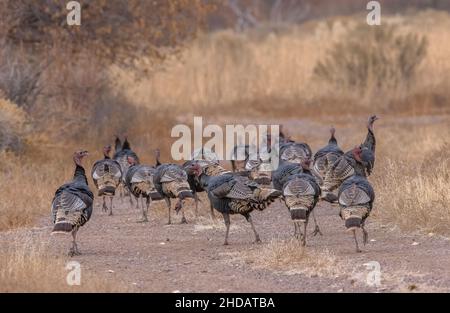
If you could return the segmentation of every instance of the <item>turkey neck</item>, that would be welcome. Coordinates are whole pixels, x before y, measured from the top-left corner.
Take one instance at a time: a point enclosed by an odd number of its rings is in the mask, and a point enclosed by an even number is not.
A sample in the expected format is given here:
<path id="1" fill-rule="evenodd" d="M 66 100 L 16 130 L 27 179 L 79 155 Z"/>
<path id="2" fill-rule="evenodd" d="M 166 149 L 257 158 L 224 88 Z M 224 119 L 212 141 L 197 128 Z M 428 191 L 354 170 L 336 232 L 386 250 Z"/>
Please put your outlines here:
<path id="1" fill-rule="evenodd" d="M 331 145 L 337 145 L 337 141 L 333 133 L 330 138 L 328 143 Z"/>
<path id="2" fill-rule="evenodd" d="M 74 175 L 74 180 L 79 180 L 79 179 L 83 180 L 86 184 L 87 186 L 88 184 L 87 179 L 85 173 L 85 169 L 81 165 L 79 162 L 75 161 L 75 166 L 76 164 Z"/>
<path id="3" fill-rule="evenodd" d="M 104 153 L 104 159 L 111 159 L 110 156 Z"/>

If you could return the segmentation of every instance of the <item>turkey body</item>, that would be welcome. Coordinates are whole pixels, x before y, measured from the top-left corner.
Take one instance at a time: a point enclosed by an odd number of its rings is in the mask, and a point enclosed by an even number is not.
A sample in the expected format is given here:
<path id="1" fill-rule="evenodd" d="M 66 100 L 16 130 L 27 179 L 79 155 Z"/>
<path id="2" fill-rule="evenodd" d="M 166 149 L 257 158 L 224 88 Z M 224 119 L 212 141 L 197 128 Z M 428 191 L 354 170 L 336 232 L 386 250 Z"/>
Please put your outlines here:
<path id="1" fill-rule="evenodd" d="M 212 176 L 218 176 L 230 173 L 229 171 L 220 166 L 218 162 L 213 161 L 195 160 L 188 160 L 183 165 L 183 169 L 187 172 L 188 178 L 188 183 L 193 194 L 194 199 L 195 203 L 195 212 L 198 217 L 198 205 L 199 199 L 198 194 L 202 192 L 206 192 L 206 187 L 202 185 L 200 181 L 196 177 L 195 173 L 189 173 L 189 169 L 194 165 L 197 165 L 204 170 L 207 175 Z M 210 203 L 210 209 L 211 217 L 215 220 L 214 209 Z"/>
<path id="2" fill-rule="evenodd" d="M 289 143 L 282 144 L 279 149 L 280 163 L 286 162 L 299 164 L 304 161 L 309 159 L 312 157 L 312 153 L 311 149 L 308 144 L 304 143 L 292 142 L 287 142 Z"/>
<path id="3" fill-rule="evenodd" d="M 302 173 L 303 171 L 302 167 L 298 164 L 290 163 L 284 163 L 280 165 L 279 165 L 277 169 L 272 173 L 272 183 L 274 188 L 278 190 L 282 191 L 283 189 L 284 184 L 286 183 L 290 176 Z"/>
<path id="4" fill-rule="evenodd" d="M 356 251 L 360 252 L 355 230 L 361 228 L 363 233 L 363 241 L 365 245 L 367 243 L 368 235 L 367 231 L 364 228 L 365 221 L 371 212 L 373 204 L 375 198 L 375 194 L 373 189 L 367 178 L 357 173 L 357 174 L 345 180 L 339 188 L 338 199 L 340 207 L 340 216 L 345 222 L 346 230 L 353 231 L 356 247 Z"/>
<path id="5" fill-rule="evenodd" d="M 65 184 L 58 188 L 53 199 L 51 208 L 52 214 L 52 220 L 54 224 L 52 234 L 65 233 L 71 233 L 73 237 L 73 245 L 69 252 L 70 256 L 80 254 L 76 242 L 76 236 L 78 229 L 89 221 L 93 211 L 93 204 L 94 196 L 88 186 L 84 168 L 77 164 L 74 175 L 73 180 Z"/>
<path id="6" fill-rule="evenodd" d="M 92 168 L 91 175 L 95 185 L 98 190 L 98 196 L 103 197 L 103 210 L 105 211 L 108 209 L 106 205 L 105 197 L 110 197 L 110 202 L 109 215 L 113 215 L 113 199 L 115 192 L 121 181 L 122 173 L 120 164 L 116 161 L 109 158 L 105 158 L 105 159 L 95 162 Z"/>
<path id="7" fill-rule="evenodd" d="M 171 224 L 171 204 L 170 199 L 176 198 L 180 199 L 175 207 L 176 212 L 182 209 L 182 223 L 186 223 L 187 221 L 184 214 L 183 205 L 183 200 L 186 198 L 195 198 L 188 182 L 188 176 L 185 170 L 180 166 L 176 164 L 162 164 L 157 167 L 155 172 L 153 181 L 157 191 L 160 193 L 165 200 L 167 204 L 169 212 L 169 219 L 168 224 Z"/>
<path id="8" fill-rule="evenodd" d="M 156 189 L 153 181 L 156 170 L 153 166 L 144 165 L 138 164 L 134 164 L 129 167 L 125 177 L 125 185 L 127 188 L 136 199 L 136 208 L 139 209 L 139 206 L 142 206 L 142 222 L 148 222 L 148 211 L 152 200 L 161 200 L 163 197 Z M 141 198 L 146 200 L 146 205 L 139 203 Z"/>
<path id="9" fill-rule="evenodd" d="M 255 235 L 255 241 L 260 243 L 260 238 L 253 224 L 250 214 L 254 209 L 262 211 L 282 194 L 278 190 L 260 187 L 256 182 L 251 181 L 246 177 L 229 174 L 213 177 L 201 174 L 200 179 L 207 187 L 208 196 L 213 207 L 223 215 L 226 228 L 225 245 L 227 245 L 230 225 L 230 214 L 242 214 L 250 224 Z"/>
<path id="10" fill-rule="evenodd" d="M 314 172 L 319 179 L 319 183 L 322 184 L 325 177 L 325 175 L 328 170 L 344 153 L 339 147 L 336 139 L 334 136 L 334 127 L 331 130 L 331 136 L 326 146 L 320 149 L 314 154 L 313 165 Z"/>
<path id="11" fill-rule="evenodd" d="M 339 157 L 327 170 L 323 181 L 322 190 L 322 196 L 327 196 L 335 190 L 348 178 L 352 176 L 357 172 L 366 177 L 371 170 L 371 166 L 373 158 L 373 154 L 366 149 L 357 148 L 358 151 L 361 151 L 360 161 L 355 158 L 355 149 L 347 152 Z"/>
<path id="12" fill-rule="evenodd" d="M 313 211 L 319 199 L 321 192 L 320 188 L 312 174 L 307 169 L 303 173 L 291 175 L 287 180 L 283 187 L 283 194 L 285 203 L 290 212 L 291 218 L 294 224 L 295 230 L 294 234 L 297 239 L 301 239 L 303 245 L 306 245 L 306 230 L 310 215 Z M 314 234 L 321 233 L 316 222 L 316 227 Z M 301 229 L 302 223 L 304 229 L 302 234 Z"/>

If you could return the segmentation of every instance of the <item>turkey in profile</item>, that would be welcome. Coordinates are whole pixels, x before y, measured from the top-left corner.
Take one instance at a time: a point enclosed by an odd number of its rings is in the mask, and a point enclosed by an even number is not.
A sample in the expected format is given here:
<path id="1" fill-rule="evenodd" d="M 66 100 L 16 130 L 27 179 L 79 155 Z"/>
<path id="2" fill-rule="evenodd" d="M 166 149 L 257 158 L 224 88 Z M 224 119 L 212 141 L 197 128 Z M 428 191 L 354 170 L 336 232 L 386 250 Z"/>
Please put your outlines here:
<path id="1" fill-rule="evenodd" d="M 290 212 L 292 221 L 293 221 L 295 229 L 294 235 L 296 238 L 301 240 L 303 246 L 306 246 L 306 232 L 310 214 L 312 213 L 319 199 L 321 192 L 320 188 L 309 169 L 310 161 L 306 160 L 301 163 L 303 169 L 302 173 L 294 174 L 289 177 L 283 187 L 283 194 L 286 205 Z M 321 233 L 316 222 L 313 234 Z M 301 227 L 303 225 L 303 231 L 302 233 Z"/>
<path id="2" fill-rule="evenodd" d="M 193 193 L 195 204 L 195 212 L 198 217 L 198 206 L 199 198 L 198 194 L 202 192 L 206 192 L 206 186 L 203 186 L 197 178 L 194 171 L 191 169 L 196 168 L 193 164 L 196 164 L 203 169 L 212 176 L 219 176 L 225 174 L 232 173 L 224 168 L 217 162 L 208 160 L 194 160 L 196 159 L 187 161 L 183 165 L 183 167 L 186 172 L 188 176 L 188 182 L 191 189 Z M 210 203 L 210 210 L 211 218 L 215 219 L 214 209 Z"/>
<path id="3" fill-rule="evenodd" d="M 69 256 L 79 255 L 80 253 L 76 241 L 76 236 L 79 229 L 82 226 L 90 219 L 93 209 L 93 202 L 94 198 L 93 194 L 89 188 L 82 162 L 83 158 L 88 155 L 88 151 L 76 151 L 73 156 L 73 160 L 75 164 L 75 172 L 72 180 L 58 188 L 52 202 L 52 220 L 54 224 L 52 234 L 72 234 L 73 240 L 71 249 L 69 251 Z"/>
<path id="4" fill-rule="evenodd" d="M 356 167 L 353 175 L 345 180 L 339 188 L 338 196 L 338 200 L 340 207 L 340 216 L 345 222 L 345 226 L 347 230 L 353 232 L 353 235 L 356 247 L 356 252 L 361 252 L 358 243 L 356 231 L 361 228 L 363 235 L 363 243 L 366 244 L 368 240 L 368 234 L 364 227 L 365 226 L 365 222 L 371 211 L 375 197 L 374 191 L 371 185 L 367 179 L 363 167 Z M 358 157 L 362 163 L 366 163 L 372 161 L 373 165 L 373 155 L 371 151 L 365 150 L 366 151 L 360 150 L 358 153 Z M 362 161 L 362 153 L 366 154 L 365 159 L 370 161 Z M 367 167 L 371 166 L 368 164 L 363 164 Z"/>
<path id="5" fill-rule="evenodd" d="M 148 222 L 148 211 L 152 200 L 161 200 L 162 196 L 158 192 L 156 189 L 153 181 L 156 170 L 153 166 L 137 164 L 133 157 L 129 156 L 128 158 L 129 166 L 126 176 L 125 181 L 126 186 L 131 193 L 136 199 L 136 207 L 138 210 L 141 205 L 142 215 L 142 220 L 139 222 Z M 145 198 L 146 200 L 146 204 L 139 202 Z"/>
<path id="6" fill-rule="evenodd" d="M 369 117 L 367 125 L 368 132 L 366 136 L 365 140 L 360 147 L 368 149 L 373 155 L 373 160 L 371 166 L 372 170 L 373 169 L 375 160 L 376 138 L 375 137 L 374 130 L 373 126 L 375 121 L 379 119 L 380 118 L 375 115 L 373 115 Z"/>
<path id="7" fill-rule="evenodd" d="M 171 224 L 171 199 L 178 199 L 175 208 L 176 213 L 182 210 L 182 218 L 181 223 L 187 223 L 183 208 L 183 201 L 187 198 L 195 198 L 188 182 L 188 176 L 184 168 L 176 164 L 162 164 L 159 160 L 159 150 L 157 153 L 157 163 L 159 164 L 156 168 L 153 180 L 156 189 L 165 200 L 168 207 L 168 224 Z"/>
<path id="8" fill-rule="evenodd" d="M 115 193 L 116 189 L 119 185 L 121 180 L 122 174 L 120 165 L 117 161 L 110 159 L 111 146 L 109 145 L 104 147 L 103 151 L 104 159 L 95 162 L 92 168 L 91 175 L 95 185 L 98 190 L 98 196 L 103 197 L 103 202 L 102 209 L 105 213 L 108 209 L 105 199 L 108 196 L 110 200 L 109 215 L 113 215 L 113 200 Z"/>
<path id="9" fill-rule="evenodd" d="M 263 187 L 243 176 L 239 176 L 234 174 L 225 174 L 218 176 L 211 176 L 207 174 L 199 167 L 193 169 L 203 186 L 207 186 L 207 193 L 213 207 L 223 215 L 224 221 L 226 228 L 226 232 L 224 244 L 228 246 L 228 240 L 230 225 L 230 215 L 235 214 L 242 214 L 250 224 L 255 236 L 255 242 L 261 242 L 260 238 L 254 226 L 250 213 L 254 210 L 263 210 L 278 197 L 281 196 L 281 192 L 270 188 Z"/>

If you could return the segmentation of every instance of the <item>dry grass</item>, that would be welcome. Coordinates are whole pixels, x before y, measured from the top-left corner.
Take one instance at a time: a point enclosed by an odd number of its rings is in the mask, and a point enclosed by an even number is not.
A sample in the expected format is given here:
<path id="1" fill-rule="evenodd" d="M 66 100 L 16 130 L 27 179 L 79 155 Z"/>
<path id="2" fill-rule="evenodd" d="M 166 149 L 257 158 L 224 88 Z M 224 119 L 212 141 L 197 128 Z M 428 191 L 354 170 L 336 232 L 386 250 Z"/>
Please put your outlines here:
<path id="1" fill-rule="evenodd" d="M 33 242 L 26 240 L 10 245 L 3 245 L 0 257 L 0 292 L 122 292 L 127 291 L 125 287 L 106 279 L 93 274 L 81 264 L 81 278 L 80 285 L 75 285 L 71 286 L 67 284 L 66 277 L 70 270 L 65 268 L 67 260 L 50 254 L 48 245 L 42 242 Z"/>
<path id="2" fill-rule="evenodd" d="M 375 216 L 384 222 L 394 224 L 405 230 L 427 232 L 449 235 L 450 213 L 450 195 L 448 191 L 450 184 L 450 177 L 448 169 L 450 165 L 450 144 L 446 143 L 439 149 L 429 149 L 427 153 L 420 155 L 423 159 L 410 157 L 405 159 L 386 159 L 382 164 L 385 173 L 376 177 L 375 184 L 377 195 Z"/>
<path id="3" fill-rule="evenodd" d="M 50 208 L 51 200 L 59 183 L 64 182 L 64 178 L 69 176 L 65 174 L 67 169 L 63 164 L 64 160 L 52 159 L 35 159 L 31 160 L 27 157 L 20 157 L 5 153 L 0 154 L 0 186 L 0 197 L 2 200 L 0 203 L 0 231 L 31 225 L 36 221 L 36 218 L 45 214 L 50 214 Z"/>
<path id="4" fill-rule="evenodd" d="M 255 250 L 245 251 L 240 253 L 240 258 L 258 268 L 267 268 L 272 270 L 279 271 L 289 275 L 294 274 L 302 274 L 310 276 L 332 276 L 338 274 L 338 260 L 329 250 L 318 251 L 311 248 L 306 249 L 302 247 L 299 241 L 295 239 L 289 239 L 284 241 L 273 240 L 259 248 Z"/>
<path id="5" fill-rule="evenodd" d="M 365 113 L 377 106 L 378 110 L 389 112 L 397 110 L 408 112 L 427 101 L 426 111 L 430 112 L 434 109 L 448 110 L 448 106 L 442 107 L 445 99 L 449 99 L 448 91 L 450 62 L 446 56 L 450 53 L 450 47 L 444 38 L 448 37 L 449 14 L 444 12 L 426 11 L 403 16 L 383 17 L 383 24 L 394 25 L 398 36 L 413 34 L 425 37 L 428 43 L 426 57 L 417 69 L 418 82 L 407 88 L 398 88 L 394 91 L 391 87 L 381 95 L 361 101 L 361 93 L 353 88 L 336 88 L 314 77 L 314 69 L 318 63 L 325 60 L 328 52 L 334 44 L 348 37 L 353 29 L 365 20 L 365 16 L 342 17 L 309 22 L 298 27 L 288 27 L 271 31 L 251 31 L 241 34 L 230 31 L 225 31 L 204 35 L 192 44 L 180 57 L 168 60 L 162 68 L 149 69 L 149 77 L 143 77 L 137 82 L 131 73 L 114 69 L 113 73 L 120 87 L 133 102 L 146 107 L 164 106 L 183 113 L 217 114 L 219 109 L 221 114 L 248 113 L 254 115 L 271 113 L 285 116 L 289 116 L 300 111 L 302 115 L 316 116 L 320 114 Z M 367 90 L 378 90 L 375 80 L 371 80 Z M 396 55 L 401 52 L 393 49 L 387 53 Z M 361 41 L 362 47 L 366 41 Z"/>

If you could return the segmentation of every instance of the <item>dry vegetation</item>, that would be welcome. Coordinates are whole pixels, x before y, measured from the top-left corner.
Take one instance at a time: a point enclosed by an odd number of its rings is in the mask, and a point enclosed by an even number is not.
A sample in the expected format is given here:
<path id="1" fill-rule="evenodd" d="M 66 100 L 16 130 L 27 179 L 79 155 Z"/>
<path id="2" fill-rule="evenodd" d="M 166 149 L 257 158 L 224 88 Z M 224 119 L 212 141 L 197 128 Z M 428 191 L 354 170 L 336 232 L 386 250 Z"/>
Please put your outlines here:
<path id="1" fill-rule="evenodd" d="M 133 102 L 148 108 L 162 105 L 182 112 L 186 110 L 214 115 L 219 109 L 222 114 L 234 115 L 238 112 L 260 115 L 269 113 L 279 116 L 291 116 L 295 111 L 313 117 L 330 114 L 369 113 L 375 109 L 379 112 L 448 112 L 448 91 L 450 63 L 447 56 L 450 52 L 450 46 L 445 44 L 450 24 L 450 16 L 447 12 L 425 11 L 408 15 L 383 18 L 384 27 L 374 30 L 363 24 L 364 16 L 312 21 L 298 26 L 250 31 L 238 34 L 232 31 L 223 31 L 203 36 L 197 40 L 178 58 L 167 60 L 163 68 L 149 69 L 150 75 L 136 83 L 133 75 L 126 71 L 115 70 L 113 75 L 118 75 L 120 86 Z M 359 65 L 344 70 L 340 60 L 346 58 L 351 51 L 341 46 L 340 42 L 352 42 L 353 47 L 359 49 L 359 55 L 352 53 Z M 330 63 L 332 67 L 343 70 L 339 78 L 328 70 L 326 79 L 321 75 L 314 74 L 321 65 Z M 361 77 L 363 90 L 349 85 L 354 76 Z M 360 40 L 354 41 L 348 37 L 356 34 Z M 380 89 L 380 81 L 388 83 Z M 383 41 L 383 47 L 373 47 Z M 367 95 L 363 99 L 361 93 Z"/>
<path id="2" fill-rule="evenodd" d="M 450 183 L 449 167 L 450 163 L 449 141 L 441 134 L 450 132 L 450 127 L 442 125 L 423 129 L 421 133 L 411 132 L 403 132 L 399 134 L 405 137 L 402 141 L 412 143 L 394 149 L 389 147 L 389 142 L 383 143 L 383 151 L 387 155 L 378 165 L 383 168 L 384 172 L 375 175 L 375 184 L 377 195 L 375 217 L 386 223 L 394 224 L 405 230 L 450 235 L 450 197 L 448 190 Z"/>
<path id="3" fill-rule="evenodd" d="M 4 245 L 0 257 L 0 292 L 107 292 L 125 292 L 126 288 L 115 282 L 93 274 L 81 266 L 81 276 L 80 285 L 75 285 L 71 286 L 66 283 L 66 277 L 70 271 L 66 267 L 67 260 L 49 253 L 48 239 L 40 242 L 33 242 L 30 240 L 25 240 L 8 245 Z"/>
<path id="4" fill-rule="evenodd" d="M 337 18 L 308 22 L 299 26 L 238 33 L 228 30 L 202 36 L 181 53 L 174 56 L 164 55 L 164 61 L 148 66 L 148 60 L 124 67 L 129 60 L 121 58 L 119 62 L 102 63 L 85 51 L 79 51 L 73 62 L 65 63 L 67 55 L 48 64 L 23 65 L 15 57 L 15 51 L 2 51 L 0 68 L 0 231 L 31 225 L 40 217 L 48 214 L 53 193 L 60 184 L 69 179 L 72 173 L 71 152 L 80 147 L 90 150 L 92 155 L 87 167 L 99 157 L 102 144 L 112 142 L 112 134 L 127 132 L 135 149 L 145 162 L 153 162 L 151 153 L 154 148 L 161 148 L 164 161 L 169 161 L 170 129 L 176 121 L 197 114 L 213 118 L 248 113 L 250 117 L 270 115 L 274 117 L 307 117 L 328 122 L 335 117 L 371 114 L 409 116 L 448 114 L 450 110 L 450 46 L 449 42 L 450 16 L 444 12 L 428 11 L 383 19 L 386 23 L 392 25 L 393 43 L 386 45 L 388 55 L 407 62 L 388 66 L 394 73 L 381 75 L 374 79 L 375 69 L 368 60 L 363 67 L 366 79 L 362 97 L 360 88 L 353 88 L 348 80 L 356 73 L 352 70 L 343 73 L 344 85 L 327 69 L 338 64 L 340 55 L 333 56 L 330 52 L 338 42 L 352 33 L 362 17 Z M 450 133 L 448 125 L 430 123 L 426 126 L 392 127 L 378 131 L 377 163 L 373 180 L 377 194 L 374 217 L 385 223 L 392 223 L 406 230 L 432 232 L 448 235 L 450 222 L 449 172 L 450 144 L 444 134 Z M 70 291 L 65 283 L 61 284 L 56 268 L 64 269 L 62 260 L 49 260 L 44 247 L 28 245 L 21 247 L 11 247 L 0 255 L 0 269 L 1 291 Z M 312 275 L 326 275 L 332 273 L 337 261 L 329 252 L 302 251 L 295 241 L 269 243 L 256 252 L 250 252 L 246 257 L 258 266 L 270 266 L 283 271 L 294 263 L 301 273 Z M 116 288 L 100 280 L 94 279 L 83 287 L 83 291 L 105 290 L 110 291 Z M 396 88 L 379 88 L 384 75 L 393 76 Z M 415 48 L 417 53 L 401 55 L 409 47 Z M 114 30 L 102 38 L 106 41 L 114 35 Z M 401 38 L 405 41 L 396 45 L 393 38 Z M 164 206 L 156 209 L 164 217 Z M 24 85 L 7 85 L 20 80 Z M 337 51 L 345 55 L 348 51 L 343 48 Z M 22 89 L 31 91 L 20 97 Z M 40 280 L 45 279 L 48 285 L 41 285 Z"/>
<path id="5" fill-rule="evenodd" d="M 273 240 L 258 249 L 242 252 L 239 257 L 243 259 L 246 263 L 250 263 L 254 267 L 268 268 L 273 270 L 282 272 L 289 275 L 296 274 L 303 274 L 309 276 L 333 276 L 338 274 L 338 262 L 336 257 L 329 251 L 317 251 L 313 249 L 302 247 L 299 241 L 295 239 L 290 239 L 285 241 L 277 241 Z"/>

